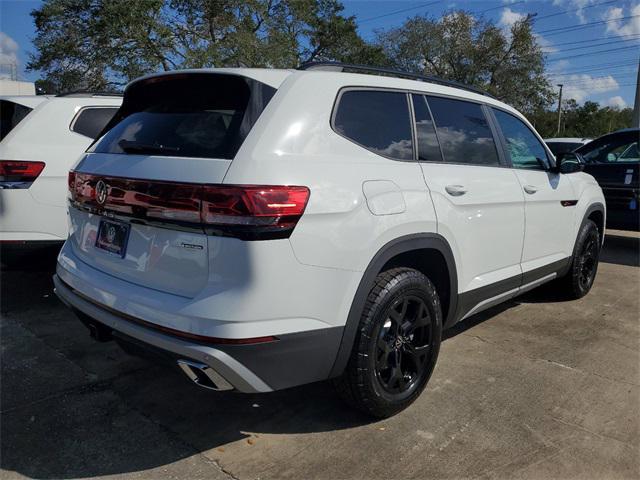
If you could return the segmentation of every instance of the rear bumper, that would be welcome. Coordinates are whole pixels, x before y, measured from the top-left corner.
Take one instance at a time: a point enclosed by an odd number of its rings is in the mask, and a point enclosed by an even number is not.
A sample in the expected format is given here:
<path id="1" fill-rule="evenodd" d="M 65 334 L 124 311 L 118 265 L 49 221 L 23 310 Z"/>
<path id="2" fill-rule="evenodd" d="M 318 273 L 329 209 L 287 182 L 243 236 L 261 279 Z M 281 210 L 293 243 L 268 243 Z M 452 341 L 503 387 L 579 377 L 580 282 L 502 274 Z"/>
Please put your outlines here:
<path id="1" fill-rule="evenodd" d="M 326 379 L 335 360 L 342 336 L 343 328 L 337 327 L 280 335 L 276 341 L 247 345 L 208 345 L 179 338 L 135 323 L 93 301 L 89 301 L 61 280 L 57 274 L 53 278 L 56 294 L 67 306 L 94 321 L 136 342 L 179 359 L 194 361 L 208 366 L 228 384 L 238 391 L 248 393 L 268 392 Z"/>

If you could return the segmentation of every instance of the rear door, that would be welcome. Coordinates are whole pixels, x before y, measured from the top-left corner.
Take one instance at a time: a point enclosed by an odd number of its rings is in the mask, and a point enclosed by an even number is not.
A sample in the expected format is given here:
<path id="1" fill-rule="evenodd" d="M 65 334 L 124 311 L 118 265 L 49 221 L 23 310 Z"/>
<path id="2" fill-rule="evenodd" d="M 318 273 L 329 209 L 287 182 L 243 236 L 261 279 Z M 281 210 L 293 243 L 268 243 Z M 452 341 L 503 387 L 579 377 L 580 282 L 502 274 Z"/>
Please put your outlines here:
<path id="1" fill-rule="evenodd" d="M 522 254 L 522 268 L 524 275 L 524 283 L 527 283 L 529 273 L 537 269 L 565 259 L 571 255 L 575 239 L 573 231 L 575 223 L 575 207 L 577 200 L 571 183 L 565 175 L 548 171 L 551 163 L 542 142 L 524 122 L 510 113 L 499 109 L 492 109 L 503 137 L 506 150 L 524 195 L 525 203 L 525 236 Z"/>
<path id="2" fill-rule="evenodd" d="M 212 73 L 194 73 L 151 77 L 132 84 L 125 93 L 122 107 L 108 126 L 108 130 L 79 163 L 70 179 L 73 195 L 71 211 L 71 241 L 75 252 L 82 260 L 99 270 L 120 279 L 173 294 L 189 297 L 195 296 L 206 284 L 209 274 L 208 249 L 216 246 L 216 239 L 205 234 L 201 220 L 205 184 L 220 184 L 242 142 L 276 89 L 244 77 Z"/>
<path id="3" fill-rule="evenodd" d="M 524 229 L 523 193 L 514 174 L 502 161 L 484 108 L 481 104 L 441 97 L 413 95 L 419 160 L 434 203 L 438 219 L 438 230 L 455 248 L 459 265 L 458 291 L 463 292 L 480 289 L 477 301 L 499 295 L 520 285 L 521 273 L 520 266 Z"/>

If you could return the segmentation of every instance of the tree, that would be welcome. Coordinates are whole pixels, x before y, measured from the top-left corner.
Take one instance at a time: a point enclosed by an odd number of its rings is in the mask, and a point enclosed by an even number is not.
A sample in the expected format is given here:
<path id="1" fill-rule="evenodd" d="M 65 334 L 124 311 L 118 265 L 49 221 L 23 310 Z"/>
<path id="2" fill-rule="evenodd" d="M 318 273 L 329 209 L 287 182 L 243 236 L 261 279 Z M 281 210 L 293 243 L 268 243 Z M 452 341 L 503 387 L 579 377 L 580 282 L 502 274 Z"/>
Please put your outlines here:
<path id="1" fill-rule="evenodd" d="M 464 11 L 452 11 L 440 19 L 418 16 L 408 20 L 400 27 L 377 33 L 377 42 L 391 60 L 395 67 L 409 71 L 437 76 L 482 88 L 504 101 L 525 112 L 531 112 L 545 107 L 553 101 L 554 95 L 544 73 L 544 56 L 531 30 L 531 21 L 529 17 L 515 23 L 507 33 L 486 20 L 476 18 Z"/>
<path id="2" fill-rule="evenodd" d="M 384 63 L 384 56 L 381 47 L 367 44 L 356 32 L 355 18 L 342 16 L 343 5 L 337 0 L 46 0 L 40 8 L 32 12 L 36 28 L 35 51 L 26 67 L 30 70 L 41 70 L 45 75 L 45 80 L 58 91 L 77 89 L 107 89 L 120 88 L 134 78 L 152 72 L 182 68 L 223 67 L 269 67 L 292 68 L 305 61 L 332 60 L 360 63 Z"/>

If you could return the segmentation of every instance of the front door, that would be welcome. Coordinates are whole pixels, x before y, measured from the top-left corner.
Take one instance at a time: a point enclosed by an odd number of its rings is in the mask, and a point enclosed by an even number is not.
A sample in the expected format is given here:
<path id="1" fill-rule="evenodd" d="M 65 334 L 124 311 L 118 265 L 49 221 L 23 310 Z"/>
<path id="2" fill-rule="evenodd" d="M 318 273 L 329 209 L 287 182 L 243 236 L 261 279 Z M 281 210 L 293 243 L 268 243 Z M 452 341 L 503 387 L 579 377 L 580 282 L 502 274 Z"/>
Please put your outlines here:
<path id="1" fill-rule="evenodd" d="M 505 141 L 506 149 L 523 192 L 525 203 L 525 235 L 521 262 L 524 275 L 524 285 L 531 276 L 526 274 L 546 266 L 551 275 L 554 266 L 571 256 L 575 240 L 574 229 L 577 198 L 569 178 L 565 175 L 548 171 L 551 162 L 541 141 L 525 123 L 513 115 L 502 110 L 492 109 Z"/>

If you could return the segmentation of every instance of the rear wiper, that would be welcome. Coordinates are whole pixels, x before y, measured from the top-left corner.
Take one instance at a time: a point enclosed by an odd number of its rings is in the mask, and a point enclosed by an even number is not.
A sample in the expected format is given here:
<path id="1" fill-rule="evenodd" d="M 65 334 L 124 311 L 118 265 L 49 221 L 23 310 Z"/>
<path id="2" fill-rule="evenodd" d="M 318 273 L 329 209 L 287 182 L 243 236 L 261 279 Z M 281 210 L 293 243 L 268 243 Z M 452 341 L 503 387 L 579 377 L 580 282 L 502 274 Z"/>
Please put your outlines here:
<path id="1" fill-rule="evenodd" d="M 180 149 L 179 147 L 176 147 L 159 144 L 153 144 L 141 143 L 122 139 L 117 143 L 123 151 L 127 153 L 178 153 Z"/>

